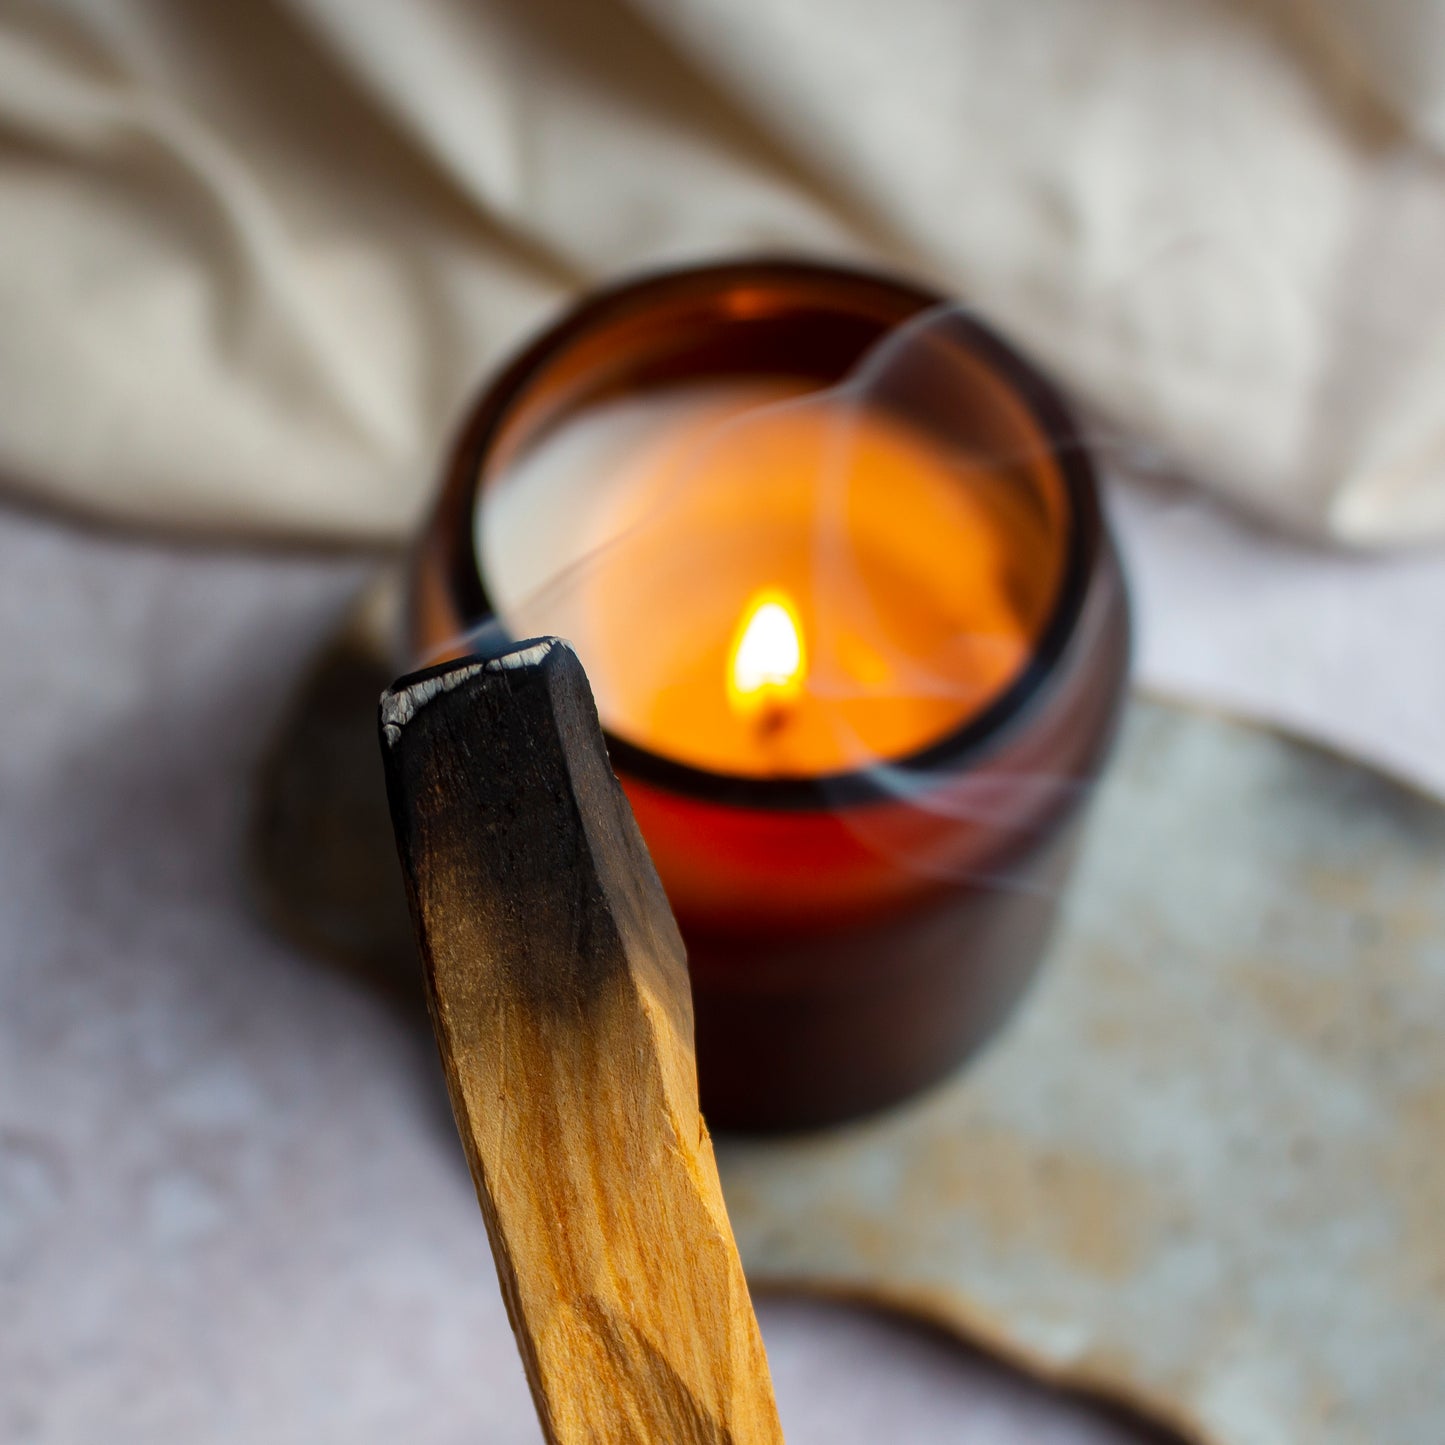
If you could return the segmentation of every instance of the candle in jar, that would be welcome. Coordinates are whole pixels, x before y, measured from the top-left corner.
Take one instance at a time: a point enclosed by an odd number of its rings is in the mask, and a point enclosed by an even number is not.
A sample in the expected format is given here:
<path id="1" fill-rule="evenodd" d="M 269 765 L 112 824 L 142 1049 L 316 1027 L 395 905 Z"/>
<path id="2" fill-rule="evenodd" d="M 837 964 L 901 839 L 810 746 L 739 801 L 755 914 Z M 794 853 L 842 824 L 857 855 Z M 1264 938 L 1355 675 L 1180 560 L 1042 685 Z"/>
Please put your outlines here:
<path id="1" fill-rule="evenodd" d="M 589 671 L 603 722 L 613 736 L 696 769 L 743 777 L 818 777 L 850 772 L 917 754 L 951 733 L 1002 694 L 1024 669 L 1056 599 L 1062 568 L 1061 520 L 1004 469 L 951 447 L 847 390 L 808 391 L 798 380 L 701 381 L 597 403 L 541 436 L 479 494 L 476 545 L 492 599 L 512 636 L 558 633 L 572 640 Z"/>
<path id="2" fill-rule="evenodd" d="M 557 632 L 572 639 L 590 674 L 613 761 L 688 945 L 703 1105 L 713 1126 L 802 1127 L 881 1107 L 938 1078 L 997 1029 L 1038 965 L 1087 795 L 1119 716 L 1128 657 L 1128 605 L 1086 447 L 1049 382 L 976 318 L 905 281 L 805 262 L 751 261 L 656 274 L 586 297 L 496 374 L 467 415 L 410 574 L 409 634 L 414 657 L 435 660 L 511 638 Z"/>

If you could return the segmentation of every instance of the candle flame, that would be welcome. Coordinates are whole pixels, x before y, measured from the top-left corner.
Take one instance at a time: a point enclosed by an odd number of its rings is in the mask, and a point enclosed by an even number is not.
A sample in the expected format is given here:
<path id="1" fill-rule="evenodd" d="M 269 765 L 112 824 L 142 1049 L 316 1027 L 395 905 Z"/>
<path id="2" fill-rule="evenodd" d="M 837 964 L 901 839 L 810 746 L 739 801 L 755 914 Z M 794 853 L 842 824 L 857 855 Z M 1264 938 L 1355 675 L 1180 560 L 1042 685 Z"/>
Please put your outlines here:
<path id="1" fill-rule="evenodd" d="M 801 625 L 792 601 L 779 590 L 767 589 L 755 595 L 744 610 L 732 647 L 728 679 L 728 696 L 734 708 L 743 714 L 770 711 L 799 697 L 807 667 Z"/>

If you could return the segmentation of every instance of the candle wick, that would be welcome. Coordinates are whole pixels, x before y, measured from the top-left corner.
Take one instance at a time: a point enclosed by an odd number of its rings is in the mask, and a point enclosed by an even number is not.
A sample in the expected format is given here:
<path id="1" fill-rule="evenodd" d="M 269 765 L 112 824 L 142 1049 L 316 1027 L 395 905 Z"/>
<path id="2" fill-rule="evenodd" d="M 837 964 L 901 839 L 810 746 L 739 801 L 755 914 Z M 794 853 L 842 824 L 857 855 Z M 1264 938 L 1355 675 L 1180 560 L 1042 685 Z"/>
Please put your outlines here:
<path id="1" fill-rule="evenodd" d="M 765 707 L 759 712 L 756 722 L 756 729 L 759 737 L 764 741 L 770 741 L 778 737 L 788 725 L 791 717 L 791 710 L 780 703 L 774 703 Z"/>

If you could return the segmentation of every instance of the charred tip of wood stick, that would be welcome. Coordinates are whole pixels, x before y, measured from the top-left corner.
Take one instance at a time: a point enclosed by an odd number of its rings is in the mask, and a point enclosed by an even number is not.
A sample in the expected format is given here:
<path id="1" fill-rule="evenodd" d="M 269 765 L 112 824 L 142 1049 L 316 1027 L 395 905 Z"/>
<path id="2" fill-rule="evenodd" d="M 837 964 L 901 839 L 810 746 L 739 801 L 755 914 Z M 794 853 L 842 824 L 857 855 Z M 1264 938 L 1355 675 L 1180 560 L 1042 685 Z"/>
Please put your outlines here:
<path id="1" fill-rule="evenodd" d="M 453 660 L 402 679 L 382 696 L 379 722 L 392 821 L 414 917 L 439 908 L 458 912 L 458 926 L 486 932 L 469 965 L 477 979 L 484 960 L 491 987 L 580 1024 L 628 974 L 627 954 L 633 938 L 646 934 L 650 948 L 677 961 L 677 981 L 656 991 L 669 1005 L 676 1026 L 691 1034 L 691 1011 L 683 963 L 684 950 L 660 883 L 612 766 L 585 671 L 572 648 L 556 638 L 525 641 L 494 657 Z M 421 929 L 423 973 L 440 966 Z"/>
<path id="2" fill-rule="evenodd" d="M 439 696 L 486 672 L 499 672 L 538 667 L 557 649 L 572 653 L 570 645 L 561 639 L 549 637 L 523 641 L 503 652 L 487 658 L 471 657 L 447 661 L 405 676 L 383 692 L 380 703 L 380 719 L 383 741 L 392 747 L 400 740 L 403 727 L 425 706 Z"/>

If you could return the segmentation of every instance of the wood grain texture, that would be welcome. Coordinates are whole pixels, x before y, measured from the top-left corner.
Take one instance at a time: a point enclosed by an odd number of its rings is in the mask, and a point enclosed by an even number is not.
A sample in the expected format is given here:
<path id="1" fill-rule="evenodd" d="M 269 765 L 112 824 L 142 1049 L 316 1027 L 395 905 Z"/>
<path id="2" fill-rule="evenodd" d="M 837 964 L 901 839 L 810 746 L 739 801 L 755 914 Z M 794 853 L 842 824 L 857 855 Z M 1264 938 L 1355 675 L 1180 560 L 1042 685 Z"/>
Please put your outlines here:
<path id="1" fill-rule="evenodd" d="M 766 1360 L 720 1190 L 711 1141 L 698 1111 L 691 1006 L 683 947 L 660 883 L 608 761 L 586 675 L 566 644 L 545 639 L 491 660 L 450 663 L 403 680 L 381 699 L 381 730 L 389 797 L 443 1065 L 529 1381 L 547 1441 L 730 1445 L 781 1441 Z"/>

